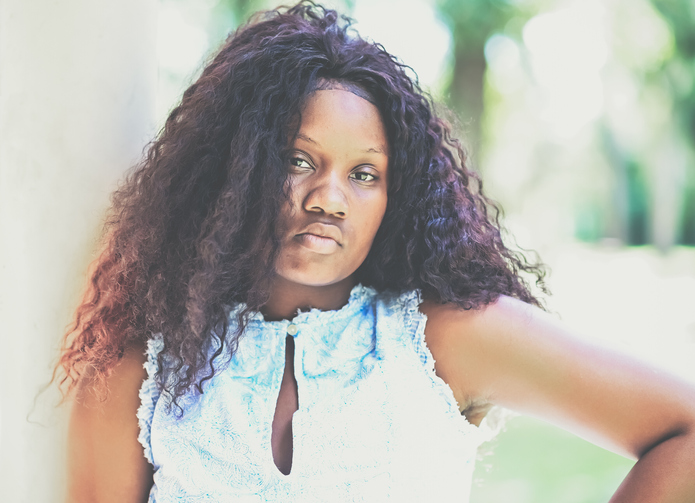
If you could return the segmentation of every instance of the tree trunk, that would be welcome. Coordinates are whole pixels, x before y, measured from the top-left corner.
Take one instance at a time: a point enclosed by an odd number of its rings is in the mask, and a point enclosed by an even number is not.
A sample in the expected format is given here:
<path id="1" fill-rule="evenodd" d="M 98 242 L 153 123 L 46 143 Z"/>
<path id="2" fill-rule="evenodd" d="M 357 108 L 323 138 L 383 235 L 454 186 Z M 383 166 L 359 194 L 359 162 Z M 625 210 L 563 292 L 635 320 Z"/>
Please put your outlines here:
<path id="1" fill-rule="evenodd" d="M 450 102 L 461 122 L 463 139 L 464 144 L 467 149 L 475 167 L 479 167 L 479 156 L 482 144 L 482 132 L 481 123 L 484 106 L 484 79 L 486 64 L 483 47 L 460 47 L 460 44 L 456 44 L 454 59 L 453 77 L 450 89 Z"/>

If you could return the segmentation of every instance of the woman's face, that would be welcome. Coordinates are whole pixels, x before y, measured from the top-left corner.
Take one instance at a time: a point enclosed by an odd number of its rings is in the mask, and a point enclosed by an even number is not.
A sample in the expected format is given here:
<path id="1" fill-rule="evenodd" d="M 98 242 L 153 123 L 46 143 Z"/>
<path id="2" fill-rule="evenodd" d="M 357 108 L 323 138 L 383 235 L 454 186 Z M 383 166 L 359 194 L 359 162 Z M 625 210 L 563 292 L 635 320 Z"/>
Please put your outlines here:
<path id="1" fill-rule="evenodd" d="M 333 284 L 350 277 L 366 258 L 384 215 L 387 203 L 388 169 L 388 142 L 380 113 L 374 105 L 349 91 L 341 89 L 315 91 L 308 99 L 303 109 L 299 133 L 291 148 L 288 164 L 288 181 L 289 201 L 282 210 L 281 225 L 283 232 L 280 254 L 276 263 L 276 272 L 283 279 L 293 283 L 311 286 L 324 286 Z"/>

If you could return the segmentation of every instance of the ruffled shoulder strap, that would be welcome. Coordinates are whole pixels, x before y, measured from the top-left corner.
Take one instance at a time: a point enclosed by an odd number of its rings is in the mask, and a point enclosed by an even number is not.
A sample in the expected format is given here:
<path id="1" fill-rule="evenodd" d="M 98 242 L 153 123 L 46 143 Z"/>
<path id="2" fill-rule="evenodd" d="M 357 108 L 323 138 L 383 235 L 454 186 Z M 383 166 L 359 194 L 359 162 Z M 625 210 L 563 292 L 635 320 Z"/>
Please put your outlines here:
<path id="1" fill-rule="evenodd" d="M 401 354 L 403 348 L 412 348 L 412 338 L 418 331 L 424 331 L 424 321 L 426 320 L 418 308 L 420 300 L 419 291 L 409 291 L 399 295 L 388 291 L 379 293 L 376 299 L 376 308 L 377 334 L 376 347 L 377 355 L 381 358 Z M 418 329 L 422 325 L 421 330 Z"/>
<path id="2" fill-rule="evenodd" d="M 431 354 L 425 343 L 425 337 L 424 332 L 427 319 L 426 315 L 420 311 L 419 307 L 422 302 L 422 297 L 419 290 L 411 290 L 398 295 L 386 292 L 380 296 L 378 310 L 378 322 L 381 339 L 389 339 L 393 347 L 404 347 L 414 351 L 423 366 L 427 368 L 433 368 L 433 362 Z"/>
<path id="3" fill-rule="evenodd" d="M 424 367 L 434 369 L 434 362 L 431 354 L 425 343 L 425 328 L 427 320 L 427 316 L 420 311 L 419 307 L 422 302 L 421 292 L 418 289 L 404 294 L 399 297 L 399 301 L 403 315 L 405 327 L 415 350 L 420 360 Z"/>
<path id="4" fill-rule="evenodd" d="M 140 429 L 138 439 L 143 446 L 145 458 L 154 466 L 151 445 L 151 426 L 156 404 L 160 397 L 160 391 L 155 380 L 155 376 L 158 369 L 157 357 L 165 345 L 160 335 L 148 340 L 146 352 L 147 359 L 143 365 L 147 372 L 147 377 L 143 382 L 139 391 L 140 405 L 137 412 L 137 416 Z"/>
<path id="5" fill-rule="evenodd" d="M 425 341 L 425 328 L 427 321 L 427 316 L 420 311 L 419 307 L 423 300 L 420 290 L 414 290 L 395 296 L 387 297 L 384 301 L 384 312 L 390 318 L 389 322 L 392 326 L 400 323 L 405 330 L 392 330 L 391 333 L 400 333 L 405 335 L 400 342 L 414 350 L 426 374 L 431 381 L 433 389 L 437 391 L 444 401 L 449 404 L 452 413 L 459 414 L 459 406 L 450 387 L 435 373 L 435 360 Z M 488 441 L 497 436 L 499 432 L 503 430 L 507 420 L 514 415 L 511 411 L 495 405 L 487 414 L 478 427 L 468 425 L 476 434 L 479 443 Z M 464 417 L 460 417 L 463 422 L 468 423 Z"/>

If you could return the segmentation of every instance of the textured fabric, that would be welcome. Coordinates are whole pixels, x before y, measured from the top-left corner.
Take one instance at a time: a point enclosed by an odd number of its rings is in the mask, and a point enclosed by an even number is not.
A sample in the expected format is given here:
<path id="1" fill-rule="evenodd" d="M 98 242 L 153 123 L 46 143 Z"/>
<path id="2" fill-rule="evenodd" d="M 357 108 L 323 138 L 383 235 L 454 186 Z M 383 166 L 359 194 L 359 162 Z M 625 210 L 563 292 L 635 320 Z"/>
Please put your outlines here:
<path id="1" fill-rule="evenodd" d="M 348 304 L 339 310 L 301 312 L 291 321 L 266 322 L 260 314 L 253 315 L 231 361 L 204 385 L 204 394 L 191 393 L 179 399 L 184 411 L 182 418 L 167 407 L 167 397 L 159 395 L 153 377 L 157 369 L 156 357 L 162 346 L 161 338 L 150 340 L 146 365 L 149 378 L 143 383 L 140 394 L 142 404 L 138 413 L 141 430 L 139 439 L 155 471 L 149 502 L 302 502 L 467 501 L 477 446 L 495 433 L 484 421 L 478 429 L 461 416 L 450 388 L 434 372 L 434 361 L 424 341 L 425 316 L 419 312 L 419 294 L 411 291 L 399 297 L 377 294 L 375 290 L 358 285 L 352 290 Z M 285 363 L 285 341 L 290 323 L 296 326 L 294 359 L 299 408 L 293 417 L 293 460 L 290 475 L 283 475 L 274 464 L 271 448 L 271 427 Z M 234 324 L 235 311 L 229 315 Z"/>

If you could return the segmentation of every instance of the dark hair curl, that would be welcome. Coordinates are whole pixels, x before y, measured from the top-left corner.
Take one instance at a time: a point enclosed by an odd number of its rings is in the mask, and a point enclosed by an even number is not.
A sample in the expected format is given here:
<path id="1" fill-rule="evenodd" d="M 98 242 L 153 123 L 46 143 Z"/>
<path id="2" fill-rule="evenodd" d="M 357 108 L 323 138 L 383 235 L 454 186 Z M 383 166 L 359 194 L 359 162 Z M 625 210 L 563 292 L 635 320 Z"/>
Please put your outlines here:
<path id="1" fill-rule="evenodd" d="M 501 235 L 498 208 L 483 193 L 479 177 L 466 166 L 467 157 L 459 142 L 451 137 L 449 126 L 435 114 L 429 99 L 408 74 L 409 69 L 376 44 L 365 41 L 350 28 L 350 20 L 309 1 L 266 13 L 231 35 L 194 84 L 188 88 L 144 158 L 113 196 L 113 206 L 105 226 L 105 248 L 96 262 L 86 297 L 76 312 L 76 322 L 66 336 L 59 366 L 66 373 L 62 381 L 70 390 L 88 367 L 101 383 L 129 346 L 141 346 L 154 334 L 163 334 L 164 347 L 158 358 L 161 370 L 165 361 L 181 377 L 166 390 L 175 400 L 194 385 L 202 393 L 202 384 L 215 374 L 216 360 L 225 349 L 231 355 L 251 312 L 259 310 L 267 300 L 279 247 L 277 232 L 279 211 L 285 199 L 288 139 L 296 135 L 301 108 L 309 93 L 328 80 L 358 86 L 372 97 L 382 116 L 390 146 L 388 203 L 385 216 L 366 260 L 356 272 L 357 280 L 380 291 L 422 290 L 424 298 L 475 309 L 495 301 L 502 293 L 539 306 L 522 275 L 532 275 L 543 289 L 544 266 L 505 246 Z M 247 305 L 239 313 L 237 333 L 229 330 L 229 308 L 239 302 Z M 212 358 L 205 349 L 216 338 L 219 345 Z M 165 389 L 160 369 L 159 386 Z"/>

